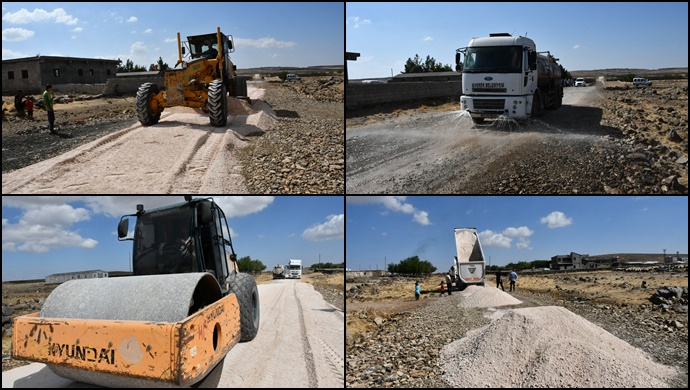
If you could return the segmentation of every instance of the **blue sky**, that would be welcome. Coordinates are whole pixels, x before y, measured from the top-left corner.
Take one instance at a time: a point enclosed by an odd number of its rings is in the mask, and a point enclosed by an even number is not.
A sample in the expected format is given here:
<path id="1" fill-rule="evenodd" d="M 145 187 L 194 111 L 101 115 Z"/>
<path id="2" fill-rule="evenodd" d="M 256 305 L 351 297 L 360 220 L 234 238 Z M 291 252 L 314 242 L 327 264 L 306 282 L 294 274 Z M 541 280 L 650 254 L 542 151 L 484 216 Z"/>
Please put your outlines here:
<path id="1" fill-rule="evenodd" d="M 130 256 L 132 241 L 118 242 L 116 232 L 120 215 L 136 213 L 136 204 L 141 203 L 147 209 L 182 202 L 182 196 L 63 196 L 2 196 L 2 280 L 38 279 L 54 273 L 96 269 L 126 271 L 130 269 Z M 225 212 L 232 234 L 234 248 L 239 257 L 249 256 L 262 261 L 270 271 L 275 264 L 285 264 L 289 258 L 302 259 L 305 267 L 320 261 L 338 263 L 344 261 L 344 205 L 342 196 L 250 196 L 240 197 L 223 196 L 214 198 Z"/>
<path id="2" fill-rule="evenodd" d="M 652 196 L 648 197 L 602 196 L 596 197 L 570 196 L 495 196 L 410 196 L 406 197 L 384 196 L 346 196 L 346 266 L 352 270 L 384 269 L 384 261 L 398 263 L 408 257 L 417 255 L 423 260 L 428 260 L 440 271 L 447 271 L 455 254 L 454 227 L 472 227 L 477 229 L 486 259 L 493 265 L 505 265 L 511 262 L 539 260 L 549 260 L 552 256 L 573 252 L 592 255 L 619 253 L 662 253 L 665 248 L 668 254 L 688 254 L 688 197 Z"/>
<path id="3" fill-rule="evenodd" d="M 348 3 L 346 5 L 346 50 L 362 54 L 357 61 L 347 61 L 350 79 L 389 77 L 401 73 L 407 59 L 419 54 L 423 60 L 428 54 L 437 61 L 454 67 L 455 50 L 468 44 L 471 38 L 501 32 L 530 37 L 534 40 L 539 51 L 549 50 L 569 71 L 611 68 L 647 68 L 688 67 L 688 3 L 663 3 L 659 2 L 637 3 L 562 3 L 558 2 L 538 3 L 466 3 L 462 2 L 438 3 L 368 3 Z"/>
<path id="4" fill-rule="evenodd" d="M 135 64 L 147 67 L 161 58 L 172 67 L 177 60 L 176 33 L 180 31 L 183 41 L 186 36 L 213 33 L 219 26 L 224 34 L 233 35 L 237 51 L 230 56 L 238 68 L 273 66 L 289 66 L 342 65 L 344 61 L 344 3 L 302 3 L 168 2 L 149 3 L 141 2 L 100 3 L 94 2 L 70 3 L 2 2 L 2 60 L 7 59 L 45 55 L 132 60 Z"/>

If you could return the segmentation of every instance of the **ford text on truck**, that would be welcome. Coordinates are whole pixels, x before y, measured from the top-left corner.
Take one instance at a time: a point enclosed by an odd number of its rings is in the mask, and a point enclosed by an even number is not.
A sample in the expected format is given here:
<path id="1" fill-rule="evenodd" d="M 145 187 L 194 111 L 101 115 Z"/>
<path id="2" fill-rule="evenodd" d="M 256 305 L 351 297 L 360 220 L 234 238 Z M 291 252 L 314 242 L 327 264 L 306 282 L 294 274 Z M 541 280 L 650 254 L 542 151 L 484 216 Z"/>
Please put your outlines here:
<path id="1" fill-rule="evenodd" d="M 454 258 L 453 266 L 451 268 L 451 274 L 455 279 L 456 285 L 459 290 L 463 290 L 468 285 L 474 284 L 484 286 L 485 268 L 485 263 L 483 251 L 475 228 L 454 228 L 457 255 Z"/>
<path id="2" fill-rule="evenodd" d="M 462 72 L 462 83 L 461 108 L 469 112 L 473 119 L 480 122 L 487 118 L 495 118 L 502 115 L 516 119 L 536 117 L 546 108 L 554 109 L 561 106 L 563 94 L 560 68 L 548 51 L 545 56 L 537 52 L 534 41 L 525 37 L 500 33 L 480 38 L 473 38 L 465 48 L 456 49 L 456 70 Z M 460 60 L 464 54 L 464 61 Z"/>
<path id="3" fill-rule="evenodd" d="M 302 269 L 302 261 L 300 260 L 294 259 L 290 259 L 287 268 L 286 273 L 286 277 L 288 278 L 297 279 L 301 279 Z"/>

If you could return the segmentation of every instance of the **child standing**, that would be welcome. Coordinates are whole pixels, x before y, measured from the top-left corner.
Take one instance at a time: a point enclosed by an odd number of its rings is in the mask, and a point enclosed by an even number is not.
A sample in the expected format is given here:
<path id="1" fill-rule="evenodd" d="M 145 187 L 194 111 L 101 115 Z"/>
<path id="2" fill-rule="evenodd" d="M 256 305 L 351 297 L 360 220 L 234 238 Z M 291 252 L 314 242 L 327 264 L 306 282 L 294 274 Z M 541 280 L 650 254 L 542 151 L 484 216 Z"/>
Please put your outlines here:
<path id="1" fill-rule="evenodd" d="M 25 102 L 25 106 L 27 113 L 28 119 L 33 119 L 33 97 L 28 97 L 26 101 Z"/>
<path id="2" fill-rule="evenodd" d="M 419 300 L 420 296 L 420 287 L 418 283 L 419 282 L 415 282 L 415 300 Z"/>
<path id="3" fill-rule="evenodd" d="M 440 284 L 440 291 L 442 297 L 444 294 L 444 282 L 443 280 Z"/>

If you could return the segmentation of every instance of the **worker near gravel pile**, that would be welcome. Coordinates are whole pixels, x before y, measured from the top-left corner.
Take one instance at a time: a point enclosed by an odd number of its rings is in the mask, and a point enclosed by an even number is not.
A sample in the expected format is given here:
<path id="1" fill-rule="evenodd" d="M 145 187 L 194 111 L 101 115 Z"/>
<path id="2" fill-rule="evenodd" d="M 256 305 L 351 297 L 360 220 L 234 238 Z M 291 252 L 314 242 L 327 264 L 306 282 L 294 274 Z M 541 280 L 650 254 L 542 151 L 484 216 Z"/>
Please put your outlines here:
<path id="1" fill-rule="evenodd" d="M 509 276 L 510 286 L 510 292 L 516 290 L 515 285 L 516 279 L 517 281 L 518 276 L 514 269 L 510 272 Z"/>
<path id="2" fill-rule="evenodd" d="M 448 295 L 451 295 L 452 285 L 452 278 L 450 272 L 448 272 L 446 276 L 446 282 L 448 289 Z"/>
<path id="3" fill-rule="evenodd" d="M 498 288 L 500 284 L 500 286 L 503 291 L 505 291 L 504 286 L 502 280 L 502 274 L 501 270 L 497 270 L 495 274 L 496 276 L 496 288 Z"/>

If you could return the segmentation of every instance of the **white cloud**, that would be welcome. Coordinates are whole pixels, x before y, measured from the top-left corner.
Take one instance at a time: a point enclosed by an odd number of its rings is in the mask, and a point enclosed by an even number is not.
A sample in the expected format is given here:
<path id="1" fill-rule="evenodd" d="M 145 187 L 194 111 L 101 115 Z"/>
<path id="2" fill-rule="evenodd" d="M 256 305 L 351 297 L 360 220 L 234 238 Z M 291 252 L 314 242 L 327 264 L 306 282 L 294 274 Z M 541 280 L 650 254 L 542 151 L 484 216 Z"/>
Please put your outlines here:
<path id="1" fill-rule="evenodd" d="M 547 223 L 549 228 L 554 228 L 563 227 L 572 224 L 572 219 L 568 217 L 562 212 L 558 211 L 554 211 L 547 216 L 540 219 L 541 224 Z"/>
<path id="2" fill-rule="evenodd" d="M 34 22 L 41 22 L 53 20 L 57 23 L 63 23 L 67 25 L 76 25 L 79 19 L 67 14 L 63 8 L 57 8 L 50 12 L 48 12 L 42 9 L 36 9 L 30 12 L 26 9 L 23 8 L 14 13 L 9 12 L 3 16 L 2 20 L 14 24 L 26 24 Z"/>
<path id="3" fill-rule="evenodd" d="M 530 249 L 531 251 L 532 247 L 529 245 L 531 244 L 530 240 L 527 239 L 523 237 L 519 237 L 518 242 L 516 245 L 516 248 L 519 249 Z"/>
<path id="4" fill-rule="evenodd" d="M 152 33 L 152 29 L 150 28 L 149 28 L 145 30 L 144 33 Z"/>
<path id="5" fill-rule="evenodd" d="M 534 232 L 527 227 L 526 226 L 522 226 L 517 228 L 511 227 L 505 229 L 502 233 L 504 235 L 510 237 L 527 237 L 531 236 Z"/>
<path id="6" fill-rule="evenodd" d="M 581 47 L 580 44 L 575 44 L 573 47 L 573 49 L 579 49 Z"/>
<path id="7" fill-rule="evenodd" d="M 45 253 L 53 249 L 65 247 L 79 247 L 85 249 L 92 249 L 99 243 L 95 239 L 81 237 L 78 230 L 70 229 L 74 223 L 90 219 L 89 213 L 86 209 L 73 207 L 66 204 L 36 204 L 29 208 L 20 216 L 19 221 L 15 224 L 10 223 L 6 218 L 2 220 L 2 245 L 3 251 L 21 251 L 37 253 Z"/>
<path id="8" fill-rule="evenodd" d="M 425 36 L 423 39 L 423 41 L 427 42 L 429 41 L 433 41 L 433 38 L 430 36 Z"/>
<path id="9" fill-rule="evenodd" d="M 431 224 L 428 218 L 428 213 L 424 211 L 418 211 L 420 212 L 415 212 L 414 215 L 413 219 L 417 222 L 422 225 L 429 225 Z"/>
<path id="10" fill-rule="evenodd" d="M 8 59 L 20 58 L 27 57 L 27 55 L 21 52 L 11 50 L 2 48 L 2 58 L 3 60 Z"/>
<path id="11" fill-rule="evenodd" d="M 2 31 L 2 41 L 22 41 L 31 38 L 35 35 L 35 32 L 33 31 L 21 28 L 7 28 Z"/>
<path id="12" fill-rule="evenodd" d="M 401 212 L 407 214 L 413 214 L 413 220 L 422 225 L 430 225 L 431 223 L 428 217 L 428 213 L 425 211 L 416 209 L 411 203 L 405 203 L 407 197 L 403 196 L 346 196 L 346 202 L 352 204 L 380 204 L 390 211 Z M 381 215 L 385 215 L 388 213 L 384 213 Z"/>
<path id="13" fill-rule="evenodd" d="M 164 42 L 167 43 L 177 42 L 177 38 L 168 38 L 164 39 Z"/>
<path id="14" fill-rule="evenodd" d="M 69 31 L 73 32 L 82 32 L 83 30 L 83 28 L 81 27 L 77 27 L 72 30 Z"/>
<path id="15" fill-rule="evenodd" d="M 490 230 L 486 230 L 478 233 L 480 241 L 483 246 L 492 246 L 506 248 L 511 248 L 512 239 L 500 233 L 494 232 Z"/>
<path id="16" fill-rule="evenodd" d="M 321 224 L 316 224 L 305 230 L 302 234 L 302 238 L 311 241 L 320 241 L 336 239 L 344 239 L 344 214 L 340 214 L 338 215 L 329 215 L 326 222 Z"/>
<path id="17" fill-rule="evenodd" d="M 371 24 L 371 20 L 367 19 L 361 19 L 357 16 L 353 17 L 347 17 L 346 22 L 347 25 L 352 24 L 354 28 L 359 28 L 361 24 L 362 25 L 369 25 Z"/>
<path id="18" fill-rule="evenodd" d="M 287 41 L 281 41 L 271 37 L 266 37 L 264 38 L 255 39 L 239 38 L 234 38 L 234 42 L 236 47 L 241 48 L 247 47 L 262 48 L 271 48 L 275 47 L 280 48 L 288 48 L 292 47 L 297 46 L 297 42 Z"/>
<path id="19" fill-rule="evenodd" d="M 135 22 L 139 19 L 134 16 L 131 16 L 128 20 L 127 18 L 127 22 Z"/>

